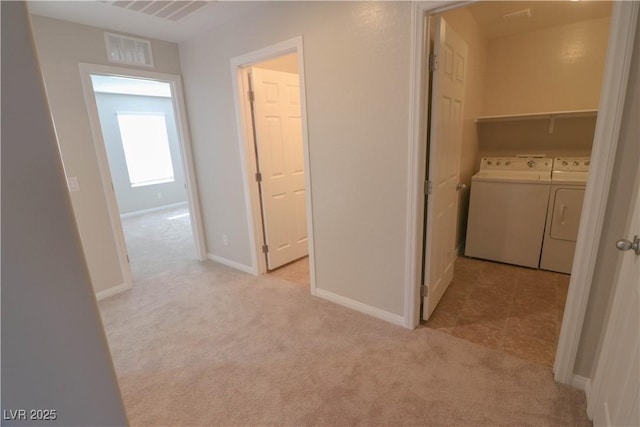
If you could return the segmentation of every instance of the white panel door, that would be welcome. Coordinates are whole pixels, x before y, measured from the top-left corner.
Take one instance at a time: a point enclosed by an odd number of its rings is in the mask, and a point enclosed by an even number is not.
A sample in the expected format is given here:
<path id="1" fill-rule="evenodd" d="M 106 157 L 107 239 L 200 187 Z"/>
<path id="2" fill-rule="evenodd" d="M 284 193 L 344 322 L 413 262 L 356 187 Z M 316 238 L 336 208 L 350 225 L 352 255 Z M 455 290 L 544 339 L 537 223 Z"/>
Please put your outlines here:
<path id="1" fill-rule="evenodd" d="M 254 94 L 253 108 L 258 167 L 262 178 L 260 185 L 265 242 L 268 247 L 267 258 L 268 269 L 273 269 L 307 255 L 308 249 L 303 147 L 302 142 L 301 111 L 298 75 L 253 67 L 251 71 L 252 87 Z"/>
<path id="2" fill-rule="evenodd" d="M 600 356 L 596 368 L 589 411 L 593 416 L 594 426 L 640 426 L 640 257 L 631 249 L 621 254 L 621 263 L 614 289 L 614 298 Z M 635 236 L 640 236 L 640 177 L 636 177 L 636 199 L 632 210 L 630 224 L 627 234 L 619 237 L 633 241 Z M 616 250 L 611 242 L 607 250 Z"/>
<path id="3" fill-rule="evenodd" d="M 458 202 L 457 186 L 459 182 L 465 76 L 468 48 L 463 39 L 454 32 L 442 17 L 436 19 L 434 47 L 437 69 L 433 72 L 430 139 L 428 173 L 431 191 L 427 198 L 426 213 L 426 238 L 423 280 L 428 292 L 423 302 L 423 319 L 427 321 L 453 278 L 454 263 L 456 258 L 455 243 Z"/>

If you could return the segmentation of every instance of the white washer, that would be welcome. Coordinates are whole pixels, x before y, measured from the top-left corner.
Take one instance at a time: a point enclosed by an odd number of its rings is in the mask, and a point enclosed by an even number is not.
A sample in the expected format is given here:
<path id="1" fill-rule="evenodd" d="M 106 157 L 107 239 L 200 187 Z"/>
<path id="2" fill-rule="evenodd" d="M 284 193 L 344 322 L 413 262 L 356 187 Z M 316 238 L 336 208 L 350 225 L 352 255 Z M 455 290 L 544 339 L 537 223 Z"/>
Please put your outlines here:
<path id="1" fill-rule="evenodd" d="M 491 260 L 534 268 L 538 268 L 545 227 L 545 221 L 550 190 L 552 159 L 544 157 L 489 157 L 481 159 L 480 171 L 472 179 L 469 213 L 467 228 L 465 256 Z"/>
<path id="2" fill-rule="evenodd" d="M 570 274 L 572 266 L 576 243 L 590 161 L 590 157 L 563 157 L 554 159 L 551 187 L 542 253 L 540 264 L 541 269 Z"/>

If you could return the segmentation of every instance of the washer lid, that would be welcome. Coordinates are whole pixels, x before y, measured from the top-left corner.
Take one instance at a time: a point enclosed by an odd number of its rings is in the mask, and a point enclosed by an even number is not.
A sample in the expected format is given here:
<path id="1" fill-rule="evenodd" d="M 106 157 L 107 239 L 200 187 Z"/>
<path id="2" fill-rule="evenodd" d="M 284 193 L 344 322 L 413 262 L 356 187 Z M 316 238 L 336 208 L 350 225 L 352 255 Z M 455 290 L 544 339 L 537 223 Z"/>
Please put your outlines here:
<path id="1" fill-rule="evenodd" d="M 533 171 L 506 171 L 486 170 L 482 170 L 472 177 L 472 180 L 477 181 L 513 182 L 534 183 L 549 183 L 551 180 L 551 172 Z"/>

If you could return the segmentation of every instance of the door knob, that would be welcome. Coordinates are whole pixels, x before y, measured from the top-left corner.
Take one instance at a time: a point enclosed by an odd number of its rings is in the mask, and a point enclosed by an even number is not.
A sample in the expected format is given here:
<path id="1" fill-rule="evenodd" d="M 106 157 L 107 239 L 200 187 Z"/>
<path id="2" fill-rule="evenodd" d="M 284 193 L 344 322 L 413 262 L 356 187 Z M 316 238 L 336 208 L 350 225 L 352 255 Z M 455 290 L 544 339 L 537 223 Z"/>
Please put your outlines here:
<path id="1" fill-rule="evenodd" d="M 616 242 L 616 248 L 621 251 L 625 251 L 632 250 L 634 251 L 636 255 L 640 255 L 640 237 L 636 235 L 634 238 L 633 243 L 627 239 L 621 239 Z"/>
<path id="2" fill-rule="evenodd" d="M 467 188 L 468 187 L 464 184 L 459 184 L 456 186 L 456 190 L 459 191 L 465 191 Z"/>

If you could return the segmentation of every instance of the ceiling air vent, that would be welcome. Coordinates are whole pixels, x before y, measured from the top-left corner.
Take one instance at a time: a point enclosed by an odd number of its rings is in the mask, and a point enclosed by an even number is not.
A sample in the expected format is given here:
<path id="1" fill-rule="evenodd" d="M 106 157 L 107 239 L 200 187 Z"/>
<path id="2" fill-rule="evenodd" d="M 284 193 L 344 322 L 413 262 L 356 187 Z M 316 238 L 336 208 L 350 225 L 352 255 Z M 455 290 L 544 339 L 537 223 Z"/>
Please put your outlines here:
<path id="1" fill-rule="evenodd" d="M 173 21 L 178 21 L 194 13 L 201 8 L 207 5 L 208 1 L 186 1 L 182 0 L 174 1 L 152 1 L 136 0 L 132 1 L 116 0 L 100 0 L 101 2 L 113 6 L 156 17 Z"/>
<path id="2" fill-rule="evenodd" d="M 153 67 L 153 61 L 150 41 L 146 40 L 105 32 L 105 38 L 109 62 L 142 66 Z"/>

